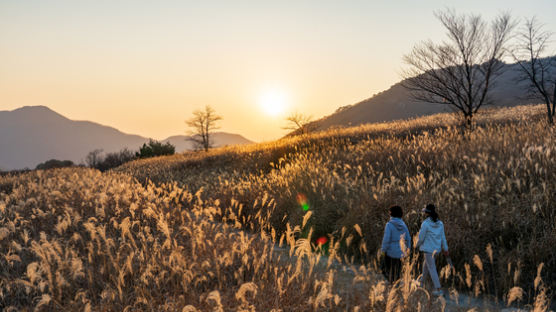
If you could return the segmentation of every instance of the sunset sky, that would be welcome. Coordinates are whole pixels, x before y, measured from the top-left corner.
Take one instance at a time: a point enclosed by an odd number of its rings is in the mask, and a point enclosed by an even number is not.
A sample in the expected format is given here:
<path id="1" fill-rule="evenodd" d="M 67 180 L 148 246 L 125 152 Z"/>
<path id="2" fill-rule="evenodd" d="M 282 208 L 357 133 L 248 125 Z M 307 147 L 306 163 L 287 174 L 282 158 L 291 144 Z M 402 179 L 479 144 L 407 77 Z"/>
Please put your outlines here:
<path id="1" fill-rule="evenodd" d="M 427 39 L 442 40 L 443 32 L 433 14 L 434 10 L 451 7 L 460 12 L 480 13 L 488 20 L 502 10 L 508 10 L 517 18 L 536 16 L 551 31 L 556 32 L 556 0 L 504 1 L 274 1 L 42 1 L 0 0 L 0 110 L 10 110 L 27 105 L 45 105 L 71 119 L 88 120 L 115 127 L 124 132 L 162 139 L 172 135 L 185 134 L 185 121 L 195 109 L 210 105 L 222 116 L 221 131 L 239 133 L 254 141 L 272 140 L 283 135 L 284 117 L 295 111 L 319 118 L 332 113 L 339 107 L 363 100 L 399 81 L 403 54 L 408 53 L 416 42 Z"/>

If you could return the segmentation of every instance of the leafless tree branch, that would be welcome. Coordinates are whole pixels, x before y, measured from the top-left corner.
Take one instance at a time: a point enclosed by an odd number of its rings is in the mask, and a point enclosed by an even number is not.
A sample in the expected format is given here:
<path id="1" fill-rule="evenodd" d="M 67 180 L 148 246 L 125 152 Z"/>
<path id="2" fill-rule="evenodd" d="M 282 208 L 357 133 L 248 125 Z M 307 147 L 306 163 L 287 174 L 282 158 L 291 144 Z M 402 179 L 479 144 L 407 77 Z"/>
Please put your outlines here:
<path id="1" fill-rule="evenodd" d="M 545 102 L 547 110 L 547 119 L 550 124 L 554 124 L 554 119 L 556 107 L 556 69 L 556 56 L 549 57 L 545 55 L 552 33 L 544 30 L 544 25 L 540 24 L 536 18 L 532 17 L 526 21 L 524 25 L 519 32 L 517 38 L 517 42 L 512 52 L 512 56 L 518 65 L 521 73 L 521 80 L 529 81 L 528 90 L 528 94 L 533 98 L 541 100 Z"/>
<path id="2" fill-rule="evenodd" d="M 196 149 L 199 150 L 203 149 L 203 150 L 207 151 L 213 146 L 212 135 L 213 131 L 220 128 L 215 123 L 223 118 L 216 114 L 215 110 L 211 107 L 207 105 L 203 110 L 197 110 L 193 112 L 193 117 L 186 121 L 187 126 L 191 128 L 190 133 L 189 131 L 190 136 L 188 140 L 194 143 Z"/>
<path id="3" fill-rule="evenodd" d="M 496 79 L 500 75 L 503 68 L 502 60 L 507 51 L 506 47 L 514 25 L 509 14 L 502 14 L 488 24 L 478 15 L 457 15 L 453 10 L 437 11 L 435 15 L 447 31 L 447 39 L 438 45 L 429 40 L 416 45 L 410 53 L 404 56 L 404 61 L 408 66 L 403 74 L 404 80 L 403 85 L 411 92 L 413 99 L 424 102 L 449 105 L 463 114 L 466 121 L 466 127 L 472 127 L 472 118 L 483 105 L 490 103 L 489 92 L 492 88 Z"/>
<path id="4" fill-rule="evenodd" d="M 302 134 L 306 134 L 310 132 L 309 125 L 312 120 L 312 116 L 306 115 L 299 113 L 295 112 L 297 113 L 293 113 L 286 118 L 287 123 L 289 124 L 286 126 L 282 129 L 291 130 Z"/>

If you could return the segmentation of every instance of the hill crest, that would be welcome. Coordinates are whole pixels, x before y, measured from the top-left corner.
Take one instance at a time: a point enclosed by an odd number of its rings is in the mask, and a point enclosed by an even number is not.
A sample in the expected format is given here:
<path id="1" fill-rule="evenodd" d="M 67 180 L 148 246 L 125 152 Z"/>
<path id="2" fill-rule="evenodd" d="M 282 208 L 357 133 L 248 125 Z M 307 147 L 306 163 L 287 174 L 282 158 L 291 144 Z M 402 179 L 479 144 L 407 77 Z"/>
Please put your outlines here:
<path id="1" fill-rule="evenodd" d="M 347 105 L 341 107 L 331 114 L 315 121 L 310 124 L 310 128 L 317 130 L 325 130 L 330 128 L 355 126 L 368 123 L 386 122 L 406 119 L 453 111 L 451 106 L 447 105 L 435 104 L 414 101 L 407 90 L 402 85 L 403 81 L 400 81 L 389 88 L 355 104 Z M 506 64 L 503 72 L 495 82 L 495 84 L 491 91 L 491 96 L 494 102 L 492 106 L 505 107 L 511 107 L 520 105 L 541 103 L 537 100 L 532 99 L 527 92 L 527 81 L 521 81 L 519 78 L 519 71 L 518 64 Z"/>

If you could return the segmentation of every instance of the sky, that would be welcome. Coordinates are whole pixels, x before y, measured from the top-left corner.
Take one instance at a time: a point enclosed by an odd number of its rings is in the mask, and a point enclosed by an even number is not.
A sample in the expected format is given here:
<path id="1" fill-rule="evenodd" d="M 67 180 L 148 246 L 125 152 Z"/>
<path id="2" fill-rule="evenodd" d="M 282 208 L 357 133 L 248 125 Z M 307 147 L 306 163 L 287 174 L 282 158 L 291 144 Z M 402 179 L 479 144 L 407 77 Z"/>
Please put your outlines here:
<path id="1" fill-rule="evenodd" d="M 434 16 L 434 10 L 453 8 L 459 13 L 478 13 L 488 20 L 506 9 L 517 19 L 535 15 L 550 31 L 556 32 L 556 0 L 504 1 L 425 1 L 404 0 L 376 1 L 143 1 L 98 0 L 94 1 L 0 0 L 0 110 L 10 110 L 29 105 L 44 105 L 71 119 L 92 121 L 111 126 L 124 132 L 159 139 L 188 132 L 185 122 L 196 111 L 210 104 L 223 119 L 219 124 L 222 131 L 241 134 L 254 141 L 272 140 L 284 136 L 285 117 L 295 112 L 318 118 L 331 114 L 339 107 L 356 103 L 388 88 L 399 81 L 403 67 L 402 58 L 419 41 L 430 39 L 441 42 L 445 33 Z"/>

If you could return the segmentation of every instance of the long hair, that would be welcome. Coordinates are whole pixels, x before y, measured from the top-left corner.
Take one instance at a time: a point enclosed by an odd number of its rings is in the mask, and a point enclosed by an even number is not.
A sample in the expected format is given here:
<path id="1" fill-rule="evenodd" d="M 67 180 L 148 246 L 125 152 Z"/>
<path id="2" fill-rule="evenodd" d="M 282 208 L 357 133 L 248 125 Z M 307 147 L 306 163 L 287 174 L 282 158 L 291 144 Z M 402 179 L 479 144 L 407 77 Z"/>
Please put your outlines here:
<path id="1" fill-rule="evenodd" d="M 426 207 L 426 211 L 429 215 L 433 222 L 437 222 L 439 220 L 439 216 L 437 212 L 434 204 L 428 204 Z"/>

